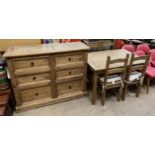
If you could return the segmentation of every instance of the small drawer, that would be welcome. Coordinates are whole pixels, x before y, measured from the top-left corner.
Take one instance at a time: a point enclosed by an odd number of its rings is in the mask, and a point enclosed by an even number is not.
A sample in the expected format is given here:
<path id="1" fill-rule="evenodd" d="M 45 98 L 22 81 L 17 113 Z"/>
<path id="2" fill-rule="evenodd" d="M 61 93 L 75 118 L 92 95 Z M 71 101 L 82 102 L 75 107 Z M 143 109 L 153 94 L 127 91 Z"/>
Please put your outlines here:
<path id="1" fill-rule="evenodd" d="M 52 98 L 51 91 L 51 87 L 49 86 L 45 86 L 47 87 L 34 88 L 36 89 L 31 89 L 20 91 L 22 101 L 25 102 L 37 100 L 49 98 Z"/>
<path id="2" fill-rule="evenodd" d="M 83 80 L 77 80 L 79 81 L 74 81 L 66 83 L 60 84 L 57 86 L 58 97 L 59 96 L 75 93 L 81 91 L 82 91 L 83 86 L 82 88 L 83 85 Z"/>
<path id="3" fill-rule="evenodd" d="M 21 60 L 16 60 L 14 61 L 14 65 L 15 69 L 19 69 L 32 68 L 36 67 L 49 66 L 49 63 L 48 58 L 38 58 L 40 59 L 35 59 Z"/>
<path id="4" fill-rule="evenodd" d="M 83 62 L 84 60 L 84 55 L 83 54 L 73 55 L 65 55 L 61 54 L 61 56 L 56 56 L 56 65 L 59 65 L 68 63 L 72 63 Z"/>
<path id="5" fill-rule="evenodd" d="M 82 68 L 78 68 L 76 69 L 71 69 L 67 70 L 59 71 L 56 73 L 57 77 L 57 79 L 65 78 L 68 77 L 69 79 L 69 77 L 83 75 L 84 71 L 84 69 Z"/>
<path id="6" fill-rule="evenodd" d="M 37 82 L 46 80 L 50 80 L 50 74 L 49 73 L 45 73 L 43 74 L 38 74 L 27 76 L 21 76 L 17 77 L 17 83 L 20 84 L 26 83 Z"/>

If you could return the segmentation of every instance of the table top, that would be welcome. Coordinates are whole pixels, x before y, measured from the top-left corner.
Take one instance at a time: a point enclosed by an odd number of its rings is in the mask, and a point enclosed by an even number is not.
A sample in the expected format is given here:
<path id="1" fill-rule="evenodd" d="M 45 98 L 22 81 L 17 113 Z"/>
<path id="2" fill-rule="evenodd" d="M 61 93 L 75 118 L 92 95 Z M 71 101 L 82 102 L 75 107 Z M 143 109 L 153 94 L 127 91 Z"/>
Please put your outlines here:
<path id="1" fill-rule="evenodd" d="M 115 50 L 110 50 L 95 52 L 88 53 L 88 64 L 92 69 L 96 71 L 105 70 L 106 66 L 107 57 L 110 56 L 111 56 L 111 59 L 116 59 L 125 58 L 127 53 L 128 54 L 130 55 L 128 56 L 131 56 L 131 52 L 128 51 L 124 49 L 117 49 Z"/>

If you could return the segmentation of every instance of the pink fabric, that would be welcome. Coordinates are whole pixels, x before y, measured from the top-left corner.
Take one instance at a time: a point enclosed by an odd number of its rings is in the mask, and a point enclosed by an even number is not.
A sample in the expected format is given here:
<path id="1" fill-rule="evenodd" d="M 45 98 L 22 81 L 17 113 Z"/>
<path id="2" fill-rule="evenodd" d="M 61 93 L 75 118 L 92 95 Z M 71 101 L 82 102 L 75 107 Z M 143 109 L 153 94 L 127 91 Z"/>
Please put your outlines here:
<path id="1" fill-rule="evenodd" d="M 152 66 L 150 61 L 148 64 L 148 66 Z"/>
<path id="2" fill-rule="evenodd" d="M 154 66 L 155 68 L 155 49 L 151 49 L 153 50 L 150 50 L 151 55 L 150 56 L 150 61 L 153 67 Z"/>
<path id="3" fill-rule="evenodd" d="M 146 72 L 146 76 L 151 79 L 154 78 L 155 78 L 155 67 L 149 66 L 147 66 Z"/>
<path id="4" fill-rule="evenodd" d="M 129 44 L 124 44 L 126 45 L 123 45 L 122 49 L 125 49 L 129 51 L 130 52 L 134 53 L 135 51 L 135 47 L 133 45 Z"/>
<path id="5" fill-rule="evenodd" d="M 151 55 L 150 56 L 151 60 L 155 60 L 155 49 L 151 49 L 150 51 Z"/>
<path id="6" fill-rule="evenodd" d="M 151 61 L 152 66 L 154 66 L 155 68 L 155 60 L 153 61 Z"/>
<path id="7" fill-rule="evenodd" d="M 145 52 L 145 54 L 149 53 L 150 49 L 150 47 L 146 44 L 141 44 L 137 46 L 137 50 L 141 50 Z"/>
<path id="8" fill-rule="evenodd" d="M 134 54 L 138 56 L 144 56 L 146 54 L 141 50 L 137 50 Z"/>

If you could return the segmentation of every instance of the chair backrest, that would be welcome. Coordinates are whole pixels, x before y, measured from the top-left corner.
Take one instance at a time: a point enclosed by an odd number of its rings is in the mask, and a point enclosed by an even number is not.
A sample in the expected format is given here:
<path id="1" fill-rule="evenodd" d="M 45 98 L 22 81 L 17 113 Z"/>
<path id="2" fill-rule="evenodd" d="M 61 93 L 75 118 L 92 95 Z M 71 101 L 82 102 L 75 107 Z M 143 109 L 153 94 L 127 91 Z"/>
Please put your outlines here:
<path id="1" fill-rule="evenodd" d="M 123 81 L 125 79 L 126 75 L 127 68 L 129 56 L 129 54 L 127 54 L 125 58 L 123 58 L 111 60 L 111 57 L 109 56 L 107 57 L 106 68 L 104 74 L 104 81 L 105 85 L 107 84 L 107 80 L 109 75 L 120 75 Z"/>
<path id="2" fill-rule="evenodd" d="M 135 49 L 134 45 L 130 44 L 124 44 L 122 47 L 122 49 L 125 49 L 132 53 L 136 52 L 135 51 Z"/>
<path id="3" fill-rule="evenodd" d="M 150 50 L 150 49 L 149 45 L 145 44 L 140 44 L 137 46 L 137 50 L 141 50 L 145 52 L 145 54 L 148 54 Z"/>
<path id="4" fill-rule="evenodd" d="M 145 56 L 145 52 L 141 50 L 137 50 L 134 54 L 138 56 Z"/>
<path id="5" fill-rule="evenodd" d="M 131 73 L 137 71 L 142 73 L 141 76 L 142 77 L 144 77 L 146 68 L 148 64 L 150 56 L 150 54 L 142 56 L 138 56 L 138 58 L 136 55 L 132 54 L 130 60 L 128 69 L 127 74 L 127 80 L 128 82 L 131 74 Z"/>
<path id="6" fill-rule="evenodd" d="M 153 60 L 155 60 L 155 49 L 151 49 L 153 50 L 150 50 L 151 56 L 150 54 L 150 59 Z"/>

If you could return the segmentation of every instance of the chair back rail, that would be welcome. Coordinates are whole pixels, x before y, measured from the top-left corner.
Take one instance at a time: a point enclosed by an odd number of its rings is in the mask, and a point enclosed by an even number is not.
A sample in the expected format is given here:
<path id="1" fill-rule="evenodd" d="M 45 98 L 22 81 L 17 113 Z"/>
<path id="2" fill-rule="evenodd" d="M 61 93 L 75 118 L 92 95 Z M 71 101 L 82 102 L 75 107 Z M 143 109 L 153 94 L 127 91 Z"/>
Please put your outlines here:
<path id="1" fill-rule="evenodd" d="M 119 59 L 117 59 L 111 60 L 111 57 L 109 56 L 107 57 L 106 68 L 104 74 L 104 83 L 106 86 L 107 82 L 108 76 L 114 74 L 120 74 L 122 78 L 123 81 L 126 75 L 127 68 L 129 56 L 129 54 L 127 54 L 125 58 Z M 118 66 L 116 67 L 112 67 L 110 66 L 114 66 L 115 63 L 115 66 Z"/>
<path id="2" fill-rule="evenodd" d="M 129 80 L 131 73 L 135 71 L 140 71 L 142 73 L 141 76 L 142 77 L 144 77 L 146 69 L 147 66 L 149 61 L 150 56 L 150 52 L 148 55 L 135 57 L 135 56 L 136 55 L 132 54 L 129 65 L 127 73 L 127 80 Z M 136 63 L 139 61 L 140 61 L 140 63 Z"/>

